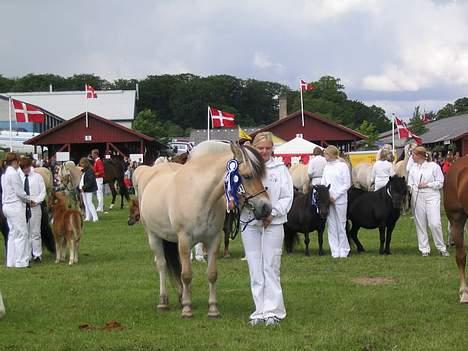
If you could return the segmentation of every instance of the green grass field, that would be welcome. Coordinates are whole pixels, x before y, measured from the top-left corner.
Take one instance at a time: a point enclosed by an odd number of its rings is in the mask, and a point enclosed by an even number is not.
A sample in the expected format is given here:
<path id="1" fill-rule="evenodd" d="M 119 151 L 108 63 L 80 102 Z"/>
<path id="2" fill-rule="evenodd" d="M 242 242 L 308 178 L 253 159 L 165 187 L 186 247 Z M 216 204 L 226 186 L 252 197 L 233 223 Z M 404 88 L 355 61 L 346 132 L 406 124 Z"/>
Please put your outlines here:
<path id="1" fill-rule="evenodd" d="M 288 317 L 279 328 L 249 327 L 247 322 L 252 306 L 246 262 L 240 260 L 242 253 L 239 237 L 232 244 L 232 258 L 219 260 L 218 300 L 222 318 L 210 321 L 206 318 L 208 291 L 205 274 L 206 264 L 194 262 L 193 302 L 194 319 L 181 320 L 174 289 L 170 290 L 171 310 L 164 313 L 155 310 L 159 287 L 151 253 L 141 224 L 129 228 L 126 223 L 127 210 L 114 209 L 101 217 L 100 223 L 85 224 L 80 253 L 80 263 L 72 268 L 65 264 L 56 265 L 52 256 L 46 253 L 44 263 L 22 270 L 0 268 L 0 286 L 7 309 L 7 315 L 0 323 L 0 350 L 262 350 L 468 350 L 468 306 L 458 304 L 458 278 L 452 250 L 450 258 L 439 257 L 434 249 L 431 257 L 423 258 L 418 254 L 415 230 L 409 217 L 403 217 L 397 225 L 392 246 L 393 255 L 388 257 L 378 256 L 378 231 L 362 231 L 360 236 L 368 252 L 359 256 L 355 254 L 345 260 L 334 260 L 329 256 L 317 257 L 316 235 L 312 235 L 313 257 L 304 257 L 301 247 L 292 255 L 282 256 L 282 280 Z M 383 284 L 364 285 L 356 278 L 370 278 L 387 278 Z M 102 328 L 108 321 L 118 321 L 123 329 L 109 331 Z"/>

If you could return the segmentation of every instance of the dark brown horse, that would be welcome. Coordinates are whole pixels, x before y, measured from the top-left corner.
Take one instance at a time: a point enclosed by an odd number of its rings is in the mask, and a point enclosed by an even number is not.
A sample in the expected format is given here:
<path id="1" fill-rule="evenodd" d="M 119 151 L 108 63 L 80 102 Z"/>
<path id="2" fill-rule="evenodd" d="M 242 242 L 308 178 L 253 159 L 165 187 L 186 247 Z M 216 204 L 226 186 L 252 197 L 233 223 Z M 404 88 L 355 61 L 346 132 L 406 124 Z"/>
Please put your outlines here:
<path id="1" fill-rule="evenodd" d="M 112 201 L 110 207 L 111 210 L 114 206 L 117 194 L 116 185 L 117 183 L 121 199 L 121 204 L 120 208 L 123 209 L 123 200 L 124 196 L 128 203 L 130 200 L 129 193 L 124 181 L 125 168 L 123 161 L 118 158 L 108 159 L 104 160 L 104 170 L 105 168 L 104 183 L 108 184 L 110 188 L 112 195 Z"/>
<path id="2" fill-rule="evenodd" d="M 468 156 L 464 156 L 451 166 L 445 179 L 444 188 L 444 205 L 447 217 L 450 223 L 450 229 L 456 248 L 456 260 L 459 271 L 460 285 L 459 293 L 460 295 L 460 303 L 468 303 L 468 288 L 466 284 L 465 272 L 466 260 L 466 254 L 464 246 L 464 228 L 468 214 Z"/>

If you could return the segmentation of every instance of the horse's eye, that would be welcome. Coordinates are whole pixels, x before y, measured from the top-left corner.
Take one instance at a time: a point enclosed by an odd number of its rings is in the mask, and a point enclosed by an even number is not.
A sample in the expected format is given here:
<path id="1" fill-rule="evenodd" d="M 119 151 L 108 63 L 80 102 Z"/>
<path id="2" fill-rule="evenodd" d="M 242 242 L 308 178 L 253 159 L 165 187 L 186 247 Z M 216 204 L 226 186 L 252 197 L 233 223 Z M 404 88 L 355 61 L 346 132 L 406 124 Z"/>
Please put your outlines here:
<path id="1" fill-rule="evenodd" d="M 248 180 L 252 179 L 252 176 L 250 175 L 243 175 L 242 178 L 246 179 L 244 180 Z"/>

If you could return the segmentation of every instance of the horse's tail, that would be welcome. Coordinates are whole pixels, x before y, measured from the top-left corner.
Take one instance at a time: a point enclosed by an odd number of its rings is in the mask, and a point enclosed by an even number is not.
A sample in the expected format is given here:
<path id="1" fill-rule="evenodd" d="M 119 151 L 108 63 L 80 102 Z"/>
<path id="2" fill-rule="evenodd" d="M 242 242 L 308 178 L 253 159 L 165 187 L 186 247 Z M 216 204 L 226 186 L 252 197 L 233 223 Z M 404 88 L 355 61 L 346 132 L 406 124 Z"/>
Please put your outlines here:
<path id="1" fill-rule="evenodd" d="M 181 273 L 182 269 L 180 259 L 177 243 L 170 242 L 162 239 L 163 245 L 163 249 L 166 262 L 167 270 L 172 281 L 176 288 L 180 288 L 182 286 L 181 277 Z"/>
<path id="2" fill-rule="evenodd" d="M 299 242 L 299 237 L 297 233 L 291 230 L 285 225 L 284 228 L 284 234 L 285 232 L 284 241 L 284 245 L 287 253 L 292 253 L 295 245 Z"/>
<path id="3" fill-rule="evenodd" d="M 44 201 L 41 204 L 41 210 L 42 214 L 41 219 L 41 237 L 42 241 L 48 250 L 49 252 L 54 253 L 56 252 L 55 243 L 54 237 L 50 226 L 48 209 L 47 206 Z"/>

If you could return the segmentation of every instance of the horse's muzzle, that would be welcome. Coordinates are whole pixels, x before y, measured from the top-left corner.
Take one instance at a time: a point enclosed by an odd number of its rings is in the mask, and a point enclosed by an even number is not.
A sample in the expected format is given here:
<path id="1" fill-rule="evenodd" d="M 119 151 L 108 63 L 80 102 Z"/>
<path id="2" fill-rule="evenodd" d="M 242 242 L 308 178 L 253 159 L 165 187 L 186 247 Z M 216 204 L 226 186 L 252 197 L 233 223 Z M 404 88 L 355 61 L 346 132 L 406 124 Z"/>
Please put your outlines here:
<path id="1" fill-rule="evenodd" d="M 271 214 L 272 210 L 271 202 L 259 201 L 258 205 L 255 206 L 254 209 L 255 207 L 254 213 L 257 220 L 264 219 L 262 218 L 266 218 Z"/>
<path id="2" fill-rule="evenodd" d="M 139 217 L 135 218 L 133 217 L 129 217 L 128 220 L 128 222 L 127 222 L 129 226 L 136 224 L 139 220 Z"/>

